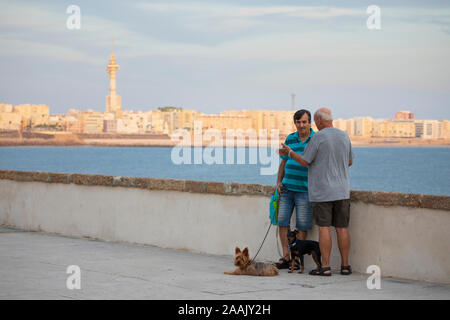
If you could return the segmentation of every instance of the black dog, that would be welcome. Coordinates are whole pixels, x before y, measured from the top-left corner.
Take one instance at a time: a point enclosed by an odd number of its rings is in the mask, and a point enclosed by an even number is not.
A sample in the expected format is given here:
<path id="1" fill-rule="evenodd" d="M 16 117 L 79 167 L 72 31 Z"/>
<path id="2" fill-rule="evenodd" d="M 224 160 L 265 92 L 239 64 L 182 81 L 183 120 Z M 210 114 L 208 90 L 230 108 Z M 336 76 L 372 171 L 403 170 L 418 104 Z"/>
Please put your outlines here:
<path id="1" fill-rule="evenodd" d="M 290 268 L 288 272 L 292 273 L 295 266 L 295 262 L 297 258 L 300 258 L 301 266 L 299 273 L 303 273 L 304 269 L 304 260 L 303 256 L 306 254 L 311 255 L 316 264 L 319 270 L 321 267 L 321 254 L 319 244 L 317 241 L 307 240 L 298 240 L 297 237 L 298 229 L 293 231 L 289 231 L 287 236 L 291 255 L 291 264 Z"/>

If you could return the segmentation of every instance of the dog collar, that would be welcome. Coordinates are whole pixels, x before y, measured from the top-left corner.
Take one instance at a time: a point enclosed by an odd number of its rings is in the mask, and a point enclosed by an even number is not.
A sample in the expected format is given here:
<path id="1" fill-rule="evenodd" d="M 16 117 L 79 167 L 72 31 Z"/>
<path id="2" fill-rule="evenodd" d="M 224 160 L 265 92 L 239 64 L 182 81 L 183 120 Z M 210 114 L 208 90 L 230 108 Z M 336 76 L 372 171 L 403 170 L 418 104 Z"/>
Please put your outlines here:
<path id="1" fill-rule="evenodd" d="M 295 239 L 297 240 L 293 243 L 288 245 L 290 249 L 291 248 L 293 247 L 297 244 L 298 240 L 299 239 Z"/>

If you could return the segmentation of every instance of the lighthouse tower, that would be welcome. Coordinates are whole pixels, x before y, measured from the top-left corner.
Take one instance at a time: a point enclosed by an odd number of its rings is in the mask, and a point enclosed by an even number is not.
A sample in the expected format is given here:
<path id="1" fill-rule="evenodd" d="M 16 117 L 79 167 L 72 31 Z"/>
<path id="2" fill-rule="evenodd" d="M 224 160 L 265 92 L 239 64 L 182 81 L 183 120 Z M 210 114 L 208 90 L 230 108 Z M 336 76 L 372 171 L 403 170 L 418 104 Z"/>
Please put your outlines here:
<path id="1" fill-rule="evenodd" d="M 120 66 L 116 62 L 114 53 L 111 53 L 109 63 L 106 68 L 109 74 L 110 82 L 110 89 L 109 87 L 110 94 L 106 98 L 106 112 L 116 113 L 116 115 L 120 115 L 122 111 L 121 102 L 121 96 L 117 94 L 116 89 L 116 70 L 120 70 Z"/>

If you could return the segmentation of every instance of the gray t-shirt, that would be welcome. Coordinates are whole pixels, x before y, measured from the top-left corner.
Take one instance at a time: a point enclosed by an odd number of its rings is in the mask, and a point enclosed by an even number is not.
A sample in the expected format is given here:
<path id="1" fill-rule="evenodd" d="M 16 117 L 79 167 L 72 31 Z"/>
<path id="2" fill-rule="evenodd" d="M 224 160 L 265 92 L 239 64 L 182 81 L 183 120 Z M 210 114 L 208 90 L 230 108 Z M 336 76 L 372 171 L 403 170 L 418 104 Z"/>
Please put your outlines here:
<path id="1" fill-rule="evenodd" d="M 301 156 L 306 162 L 310 163 L 308 171 L 309 197 L 311 202 L 323 202 L 341 200 L 350 198 L 349 172 L 349 161 L 353 159 L 353 155 L 351 143 L 347 133 L 333 127 L 329 127 L 321 130 L 315 133 L 310 140 Z"/>

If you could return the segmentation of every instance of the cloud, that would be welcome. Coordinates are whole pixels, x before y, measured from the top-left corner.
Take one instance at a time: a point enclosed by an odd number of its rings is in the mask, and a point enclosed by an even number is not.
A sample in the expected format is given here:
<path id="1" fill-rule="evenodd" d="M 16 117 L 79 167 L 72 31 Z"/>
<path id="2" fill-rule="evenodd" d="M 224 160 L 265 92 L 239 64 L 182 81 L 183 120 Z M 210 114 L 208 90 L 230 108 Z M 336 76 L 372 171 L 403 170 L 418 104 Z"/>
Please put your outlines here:
<path id="1" fill-rule="evenodd" d="M 12 56 L 17 61 L 26 61 L 32 56 L 47 57 L 52 64 L 66 65 L 77 62 L 104 68 L 112 48 L 111 40 L 115 38 L 115 50 L 119 64 L 128 64 L 129 69 L 123 68 L 123 75 L 128 70 L 135 77 L 164 84 L 172 89 L 174 81 L 188 92 L 196 91 L 199 97 L 213 95 L 205 89 L 217 83 L 217 94 L 235 88 L 250 88 L 256 92 L 283 91 L 309 87 L 354 87 L 362 86 L 385 87 L 405 86 L 412 90 L 423 89 L 448 92 L 450 48 L 448 38 L 450 27 L 450 12 L 448 8 L 419 7 L 413 6 L 392 7 L 387 4 L 381 4 L 382 31 L 371 31 L 366 28 L 366 7 L 353 6 L 338 7 L 279 5 L 277 1 L 267 7 L 255 1 L 255 6 L 226 2 L 135 2 L 105 7 L 100 3 L 87 2 L 81 4 L 82 30 L 69 31 L 66 27 L 66 4 L 10 2 L 2 1 L 0 15 L 0 56 Z M 4 79 L 8 77 L 6 73 L 1 75 Z M 167 90 L 161 84 L 161 91 Z"/>
<path id="2" fill-rule="evenodd" d="M 245 17 L 257 16 L 257 17 L 269 15 L 284 15 L 294 17 L 298 17 L 310 19 L 323 19 L 346 16 L 359 16 L 364 15 L 364 11 L 360 9 L 352 9 L 331 7 L 315 6 L 270 6 L 268 7 L 249 7 L 239 8 L 236 13 L 237 16 L 247 16 Z"/>
<path id="3" fill-rule="evenodd" d="M 72 49 L 65 46 L 28 41 L 9 39 L 4 39 L 0 38 L 0 47 L 2 48 L 1 55 L 25 55 L 36 56 L 71 62 L 81 62 L 99 66 L 105 64 L 105 61 L 100 59 L 96 59 L 81 51 Z"/>
<path id="4" fill-rule="evenodd" d="M 365 16 L 364 8 L 359 9 L 316 6 L 245 6 L 224 2 L 192 2 L 186 3 L 168 2 L 140 2 L 135 4 L 135 8 L 148 14 L 150 18 L 157 20 L 164 16 L 164 21 L 170 21 L 170 28 L 177 30 L 182 34 L 195 35 L 191 38 L 198 38 L 198 34 L 210 40 L 214 34 L 216 41 L 211 41 L 215 44 L 231 40 L 238 38 L 270 33 L 281 33 L 290 32 L 289 28 L 293 27 L 302 20 L 316 21 L 316 23 L 322 23 L 325 19 L 353 17 L 360 16 L 363 20 Z"/>
<path id="5" fill-rule="evenodd" d="M 351 16 L 360 15 L 365 13 L 364 9 L 351 9 L 334 7 L 316 6 L 245 6 L 229 4 L 203 3 L 190 2 L 189 4 L 175 3 L 147 3 L 142 2 L 135 5 L 137 7 L 149 11 L 163 13 L 172 13 L 181 12 L 200 15 L 206 15 L 218 18 L 220 17 L 225 18 L 262 17 L 270 15 L 283 15 L 308 18 L 313 19 L 319 19 L 330 18 L 340 16 Z"/>

